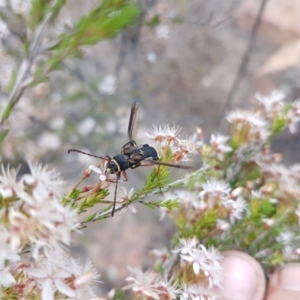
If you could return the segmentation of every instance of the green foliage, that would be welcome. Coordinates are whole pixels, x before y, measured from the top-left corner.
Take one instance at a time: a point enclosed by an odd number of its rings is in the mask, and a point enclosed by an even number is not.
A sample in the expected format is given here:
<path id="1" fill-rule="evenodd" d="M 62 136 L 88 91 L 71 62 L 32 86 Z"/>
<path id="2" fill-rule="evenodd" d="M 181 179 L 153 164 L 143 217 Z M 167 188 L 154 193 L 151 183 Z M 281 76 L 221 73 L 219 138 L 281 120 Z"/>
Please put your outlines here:
<path id="1" fill-rule="evenodd" d="M 112 298 L 108 298 L 111 300 L 121 300 L 126 299 L 125 297 L 125 293 L 124 291 L 120 289 L 116 289 L 114 292 L 114 294 Z"/>
<path id="2" fill-rule="evenodd" d="M 8 118 L 12 110 L 22 96 L 26 87 L 32 87 L 40 83 L 48 80 L 51 72 L 59 69 L 64 61 L 68 58 L 77 58 L 82 56 L 82 47 L 97 43 L 102 40 L 113 38 L 127 27 L 137 22 L 140 12 L 138 4 L 131 1 L 121 0 L 106 0 L 102 1 L 92 10 L 86 15 L 80 18 L 73 28 L 65 31 L 58 36 L 52 36 L 49 27 L 54 24 L 66 2 L 65 0 L 46 1 L 38 0 L 33 0 L 28 18 L 15 18 L 23 27 L 29 26 L 32 32 L 30 41 L 25 35 L 20 38 L 20 49 L 24 49 L 27 54 L 18 70 L 18 74 L 13 73 L 7 90 L 11 93 L 9 102 L 3 112 L 1 122 L 4 123 Z M 41 55 L 47 55 L 48 59 L 39 61 L 33 69 L 32 66 L 39 59 Z"/>
<path id="3" fill-rule="evenodd" d="M 153 209 L 156 208 L 166 208 L 170 210 L 175 209 L 173 208 L 178 208 L 178 202 L 175 200 L 159 200 L 155 201 L 147 202 L 142 202 L 142 204 L 148 207 Z"/>
<path id="4" fill-rule="evenodd" d="M 3 110 L 1 115 L 1 119 L 4 120 L 8 119 L 8 118 L 10 115 L 14 107 L 13 103 L 8 103 Z"/>
<path id="5" fill-rule="evenodd" d="M 250 211 L 254 222 L 256 222 L 260 223 L 263 217 L 264 218 L 269 218 L 273 217 L 276 212 L 276 205 L 272 204 L 270 201 L 270 199 L 263 199 L 265 200 L 259 199 L 261 200 L 254 200 L 250 202 Z"/>
<path id="6" fill-rule="evenodd" d="M 57 1 L 49 0 L 32 0 L 31 5 L 31 9 L 30 14 L 29 23 L 31 30 L 33 30 L 37 28 L 44 19 L 46 15 L 46 14 L 50 13 L 52 21 L 54 21 L 58 16 L 61 10 L 65 4 L 67 0 L 55 0 Z"/>
<path id="7" fill-rule="evenodd" d="M 50 0 L 32 0 L 31 5 L 32 5 L 30 13 L 30 27 L 33 31 L 39 24 L 43 19 L 47 10 L 47 9 L 52 1 Z"/>
<path id="8" fill-rule="evenodd" d="M 9 82 L 7 90 L 9 91 L 7 92 L 11 92 L 13 87 L 14 87 L 14 86 L 16 82 L 16 78 L 17 74 L 15 70 L 13 70 L 11 74 L 10 82 Z"/>
<path id="9" fill-rule="evenodd" d="M 217 210 L 210 210 L 205 212 L 190 226 L 188 226 L 182 227 L 182 237 L 187 238 L 197 237 L 197 239 L 201 240 L 207 237 L 207 233 L 211 230 L 215 228 L 217 215 L 218 214 Z"/>
<path id="10" fill-rule="evenodd" d="M 79 206 L 78 204 L 79 213 L 85 212 L 89 209 L 88 208 L 94 207 L 97 204 L 101 203 L 102 199 L 105 199 L 109 194 L 109 193 L 108 189 L 103 189 L 96 193 L 91 196 L 86 196 L 81 202 Z"/>
<path id="11" fill-rule="evenodd" d="M 112 1 L 108 0 L 104 1 L 87 15 L 81 18 L 74 27 L 74 32 L 61 35 L 60 49 L 69 49 L 73 50 L 78 48 L 79 46 L 95 44 L 100 40 L 115 37 L 121 30 L 135 22 L 139 13 L 137 6 L 127 1 Z"/>
<path id="12" fill-rule="evenodd" d="M 277 134 L 281 132 L 280 131 L 287 125 L 287 120 L 283 117 L 278 117 L 280 118 L 275 119 L 273 123 L 272 124 L 272 129 L 271 129 L 273 134 Z"/>
<path id="13" fill-rule="evenodd" d="M 9 130 L 7 129 L 0 132 L 0 143 L 2 143 L 2 142 L 5 138 L 9 132 Z"/>
<path id="14" fill-rule="evenodd" d="M 169 171 L 168 167 L 162 166 L 156 166 L 148 176 L 142 189 L 137 193 L 136 198 L 137 198 L 142 195 L 148 194 L 154 191 L 158 188 L 163 188 L 168 184 L 170 180 L 169 175 Z"/>

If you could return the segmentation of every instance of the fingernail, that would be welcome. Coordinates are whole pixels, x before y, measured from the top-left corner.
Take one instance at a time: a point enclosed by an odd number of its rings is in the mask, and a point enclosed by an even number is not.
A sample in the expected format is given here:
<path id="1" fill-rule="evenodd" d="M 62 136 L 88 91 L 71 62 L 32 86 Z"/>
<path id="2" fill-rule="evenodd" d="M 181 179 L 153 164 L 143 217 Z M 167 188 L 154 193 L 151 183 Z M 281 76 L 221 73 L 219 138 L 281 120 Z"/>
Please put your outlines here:
<path id="1" fill-rule="evenodd" d="M 278 276 L 278 282 L 281 287 L 288 290 L 300 291 L 300 266 L 291 264 L 280 269 Z"/>
<path id="2" fill-rule="evenodd" d="M 222 292 L 222 296 L 229 300 L 251 300 L 253 297 L 257 288 L 257 275 L 252 265 L 248 262 L 242 258 L 234 255 L 229 255 L 224 258 L 222 264 L 224 271 L 224 282 Z"/>

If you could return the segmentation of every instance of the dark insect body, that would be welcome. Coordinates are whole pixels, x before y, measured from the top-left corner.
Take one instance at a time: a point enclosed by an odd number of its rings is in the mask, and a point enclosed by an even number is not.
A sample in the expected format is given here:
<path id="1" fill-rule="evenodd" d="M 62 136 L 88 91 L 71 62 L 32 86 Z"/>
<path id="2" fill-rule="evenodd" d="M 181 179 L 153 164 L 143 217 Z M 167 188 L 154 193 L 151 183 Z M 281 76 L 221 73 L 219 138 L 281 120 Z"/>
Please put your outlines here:
<path id="1" fill-rule="evenodd" d="M 154 161 L 158 161 L 159 159 L 158 152 L 154 147 L 147 145 L 149 144 L 145 144 L 138 147 L 133 151 L 129 157 L 128 162 L 129 160 L 129 168 L 134 169 L 140 166 L 141 166 L 142 162 L 148 160 Z"/>
<path id="2" fill-rule="evenodd" d="M 72 152 L 76 152 L 84 154 L 90 156 L 99 158 L 107 161 L 104 174 L 115 174 L 117 179 L 111 179 L 108 181 L 116 183 L 115 190 L 114 201 L 111 216 L 114 216 L 116 202 L 117 184 L 120 180 L 122 172 L 125 181 L 129 180 L 126 171 L 128 169 L 134 169 L 141 166 L 161 165 L 166 166 L 185 169 L 192 169 L 191 166 L 182 165 L 175 163 L 170 163 L 159 161 L 159 155 L 157 150 L 153 147 L 148 144 L 145 144 L 138 146 L 134 139 L 136 135 L 137 130 L 138 126 L 139 106 L 136 101 L 132 104 L 128 127 L 128 135 L 127 142 L 123 145 L 121 149 L 121 153 L 113 157 L 107 156 L 103 157 L 84 152 L 80 150 L 74 149 L 69 149 L 68 153 Z"/>

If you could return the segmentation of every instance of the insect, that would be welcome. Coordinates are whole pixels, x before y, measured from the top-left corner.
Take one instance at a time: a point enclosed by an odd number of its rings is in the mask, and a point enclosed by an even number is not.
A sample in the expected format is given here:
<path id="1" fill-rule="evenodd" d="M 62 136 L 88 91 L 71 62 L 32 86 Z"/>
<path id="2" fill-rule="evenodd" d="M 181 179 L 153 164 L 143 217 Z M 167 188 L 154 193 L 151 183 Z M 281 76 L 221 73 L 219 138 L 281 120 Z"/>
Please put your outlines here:
<path id="1" fill-rule="evenodd" d="M 104 157 L 99 156 L 75 149 L 69 149 L 68 153 L 72 152 L 76 152 L 90 156 L 99 158 L 107 161 L 104 173 L 107 174 L 116 174 L 116 179 L 114 180 L 110 179 L 109 182 L 116 182 L 114 199 L 111 216 L 113 216 L 115 211 L 117 188 L 117 184 L 121 179 L 121 173 L 125 180 L 122 181 L 128 181 L 128 176 L 126 172 L 127 169 L 134 169 L 141 166 L 161 165 L 166 166 L 184 169 L 192 169 L 192 167 L 175 163 L 171 163 L 160 161 L 158 151 L 153 147 L 147 144 L 142 144 L 139 147 L 135 141 L 136 132 L 137 134 L 139 115 L 139 106 L 136 101 L 132 104 L 128 127 L 127 134 L 127 142 L 123 145 L 121 149 L 121 153 L 115 156 L 111 157 L 107 155 Z"/>

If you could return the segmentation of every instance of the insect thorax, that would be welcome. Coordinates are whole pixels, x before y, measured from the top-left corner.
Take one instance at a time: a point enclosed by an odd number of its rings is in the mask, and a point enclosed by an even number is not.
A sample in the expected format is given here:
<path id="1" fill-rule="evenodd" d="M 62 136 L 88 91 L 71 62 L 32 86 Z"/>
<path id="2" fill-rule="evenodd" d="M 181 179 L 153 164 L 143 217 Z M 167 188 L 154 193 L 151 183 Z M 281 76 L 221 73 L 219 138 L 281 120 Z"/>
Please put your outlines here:
<path id="1" fill-rule="evenodd" d="M 123 171 L 127 170 L 129 168 L 128 155 L 119 154 L 115 156 L 111 159 L 111 161 L 107 164 L 106 168 L 106 172 L 112 174 Z"/>

